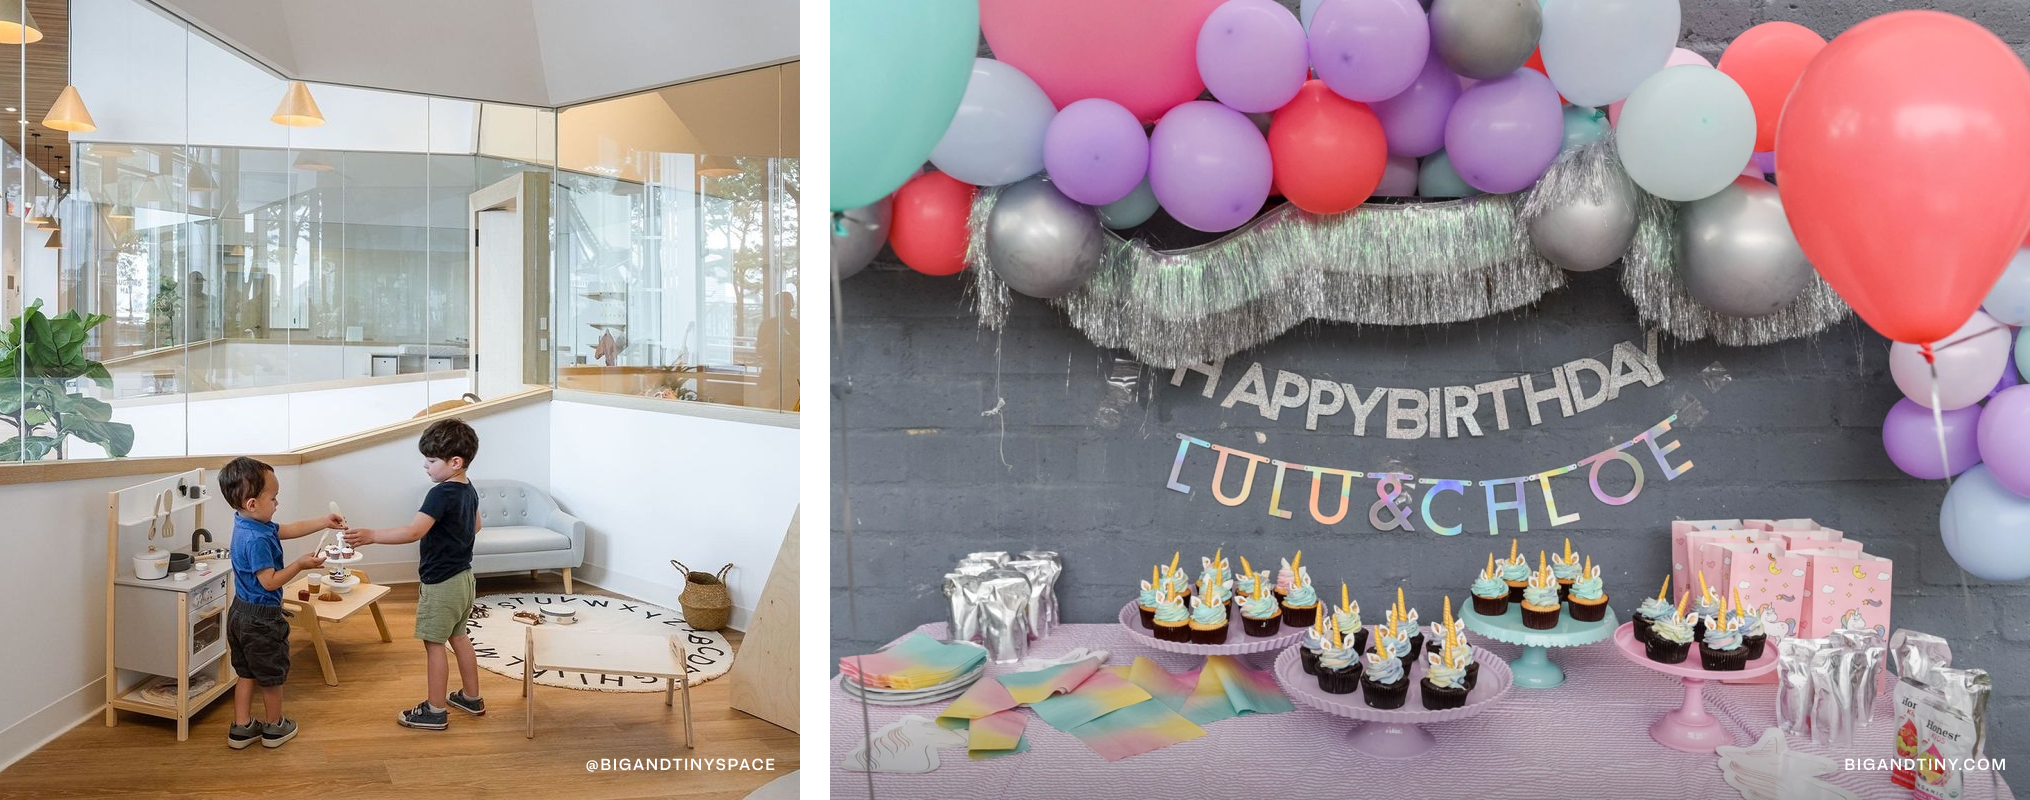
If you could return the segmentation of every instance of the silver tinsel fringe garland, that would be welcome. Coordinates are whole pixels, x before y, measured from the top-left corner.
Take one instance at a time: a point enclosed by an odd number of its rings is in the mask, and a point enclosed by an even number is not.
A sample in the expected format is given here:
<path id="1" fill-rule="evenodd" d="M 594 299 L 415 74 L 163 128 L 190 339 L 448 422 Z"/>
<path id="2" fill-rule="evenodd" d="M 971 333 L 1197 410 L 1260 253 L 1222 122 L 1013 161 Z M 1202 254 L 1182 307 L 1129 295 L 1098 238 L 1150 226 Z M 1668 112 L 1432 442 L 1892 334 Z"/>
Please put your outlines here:
<path id="1" fill-rule="evenodd" d="M 1529 240 L 1524 215 L 1579 193 L 1597 192 L 1605 180 L 1626 180 L 1611 138 L 1564 153 L 1530 192 L 1404 205 L 1367 204 L 1350 213 L 1319 216 L 1285 203 L 1210 244 L 1176 251 L 1158 251 L 1110 232 L 1101 265 L 1087 285 L 1054 303 L 1097 345 L 1125 349 L 1152 367 L 1169 368 L 1222 358 L 1268 342 L 1308 320 L 1381 325 L 1412 325 L 1459 322 L 1520 308 L 1565 285 L 1566 273 L 1539 257 Z M 1817 332 L 1845 315 L 1846 307 L 1820 278 L 1787 309 L 1765 318 L 1739 319 L 1720 316 L 1695 304 L 1674 269 L 1677 237 L 1672 204 L 1637 191 L 1643 205 L 1637 236 L 1624 260 L 1623 285 L 1644 320 L 1688 340 L 1710 335 L 1724 345 L 1762 344 Z M 967 259 L 975 280 L 971 288 L 982 326 L 998 329 L 1006 322 L 1012 294 L 986 261 L 985 232 L 999 189 L 982 188 L 971 211 Z"/>

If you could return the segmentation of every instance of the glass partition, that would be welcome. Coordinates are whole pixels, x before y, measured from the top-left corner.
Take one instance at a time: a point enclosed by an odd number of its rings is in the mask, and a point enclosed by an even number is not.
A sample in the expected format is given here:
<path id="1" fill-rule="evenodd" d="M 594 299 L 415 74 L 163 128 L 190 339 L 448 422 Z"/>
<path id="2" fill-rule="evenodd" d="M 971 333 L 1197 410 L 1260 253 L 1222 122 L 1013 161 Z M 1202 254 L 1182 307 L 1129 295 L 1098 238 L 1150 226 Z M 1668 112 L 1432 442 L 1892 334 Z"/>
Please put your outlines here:
<path id="1" fill-rule="evenodd" d="M 20 256 L 37 255 L 28 273 L 47 287 L 34 295 L 50 318 L 75 311 L 82 324 L 104 317 L 75 343 L 76 362 L 54 377 L 75 414 L 74 436 L 58 436 L 52 424 L 23 436 L 23 422 L 0 427 L 0 460 L 280 452 L 405 420 L 430 409 L 550 383 L 549 359 L 529 358 L 533 371 L 481 389 L 475 369 L 476 193 L 529 173 L 543 201 L 522 219 L 517 244 L 533 274 L 516 283 L 534 286 L 514 338 L 482 345 L 504 355 L 550 347 L 549 188 L 554 172 L 555 112 L 458 100 L 310 84 L 323 124 L 296 128 L 271 119 L 291 84 L 141 0 L 76 0 L 70 22 L 70 80 L 96 120 L 96 130 L 71 133 L 60 151 L 70 168 L 37 186 L 16 156 L 6 167 L 8 264 L 0 308 L 11 321 L 24 311 Z M 16 402 L 32 369 L 14 361 L 0 395 L 0 417 L 21 416 Z M 54 250 L 22 214 L 31 204 L 52 210 L 62 238 Z M 56 133 L 41 122 L 47 106 L 24 113 L 24 131 Z M 508 143 L 506 155 L 481 155 L 483 142 Z"/>
<path id="2" fill-rule="evenodd" d="M 554 200 L 558 270 L 557 386 L 565 388 L 793 412 L 798 409 L 797 198 L 800 186 L 794 124 L 795 79 L 793 63 L 675 86 L 564 110 L 558 120 L 559 169 Z"/>

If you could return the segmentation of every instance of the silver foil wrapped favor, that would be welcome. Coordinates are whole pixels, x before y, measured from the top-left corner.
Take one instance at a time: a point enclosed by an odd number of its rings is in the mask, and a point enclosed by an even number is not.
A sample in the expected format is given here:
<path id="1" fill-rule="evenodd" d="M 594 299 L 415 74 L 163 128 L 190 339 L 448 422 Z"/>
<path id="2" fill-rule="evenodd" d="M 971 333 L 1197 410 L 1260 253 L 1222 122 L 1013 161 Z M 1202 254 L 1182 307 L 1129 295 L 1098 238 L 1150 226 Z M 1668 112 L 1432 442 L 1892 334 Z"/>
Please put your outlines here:
<path id="1" fill-rule="evenodd" d="M 1058 599 L 1055 593 L 1055 585 L 1063 572 L 1063 561 L 1059 552 L 1044 550 L 1031 550 L 1020 553 L 1022 558 L 1048 561 L 1055 565 L 1056 569 L 1051 576 L 1049 586 L 1045 594 L 1047 604 L 1044 610 L 1045 633 L 1054 632 L 1062 621 Z"/>
<path id="2" fill-rule="evenodd" d="M 988 571 L 980 576 L 978 612 L 981 620 L 981 634 L 990 662 L 1004 664 L 1017 662 L 1027 654 L 1029 637 L 1028 621 L 1030 589 L 1029 580 L 1018 570 L 1003 568 Z"/>
<path id="3" fill-rule="evenodd" d="M 962 561 L 953 569 L 954 573 L 977 576 L 993 569 L 999 568 L 998 564 L 986 562 Z"/>
<path id="4" fill-rule="evenodd" d="M 1932 687 L 1937 680 L 1937 671 L 1950 665 L 1951 653 L 1948 643 L 1942 637 L 1900 628 L 1892 634 L 1889 641 L 1889 655 L 1898 678 L 1893 690 L 1893 704 L 1897 734 L 1892 737 L 1897 762 L 1892 771 L 1892 783 L 1908 788 L 1914 787 L 1915 776 L 1911 763 L 1918 756 L 1915 735 L 1907 739 L 1901 734 L 1906 729 L 1915 731 L 1920 707 L 1928 698 L 1937 698 L 1938 694 Z"/>
<path id="5" fill-rule="evenodd" d="M 1825 746 L 1844 747 L 1852 744 L 1855 731 L 1858 726 L 1856 703 L 1861 681 L 1867 672 L 1865 651 L 1836 646 L 1829 644 L 1811 657 L 1812 697 L 1810 728 L 1813 743 Z"/>
<path id="6" fill-rule="evenodd" d="M 1809 723 L 1813 697 L 1811 663 L 1816 653 L 1826 646 L 1826 639 L 1783 638 L 1776 642 L 1778 652 L 1777 679 L 1777 721 L 1779 730 L 1787 734 L 1793 733 L 1804 734 L 1809 732 Z"/>
<path id="7" fill-rule="evenodd" d="M 1005 565 L 1011 560 L 1009 554 L 1005 551 L 981 551 L 967 554 L 961 562 L 984 562 L 999 566 Z"/>
<path id="8" fill-rule="evenodd" d="M 1986 723 L 1986 707 L 1992 688 L 1990 676 L 1983 669 L 1961 669 L 1942 667 L 1931 673 L 1934 679 L 1933 688 L 1943 700 L 1943 705 L 1952 712 L 1972 721 L 1978 736 L 1972 753 L 1977 756 L 1984 754 Z"/>
<path id="9" fill-rule="evenodd" d="M 981 617 L 978 610 L 980 578 L 977 574 L 968 574 L 961 572 L 954 572 L 944 575 L 943 590 L 947 599 L 947 642 L 968 642 L 979 638 Z"/>
<path id="10" fill-rule="evenodd" d="M 1863 672 L 1854 690 L 1854 717 L 1858 728 L 1866 728 L 1875 722 L 1875 711 L 1885 668 L 1887 650 L 1886 641 L 1877 630 L 1870 628 L 1855 629 L 1841 628 L 1827 636 L 1834 644 L 1863 653 Z"/>
<path id="11" fill-rule="evenodd" d="M 1029 592 L 1026 621 L 1030 638 L 1041 638 L 1049 633 L 1052 626 L 1048 611 L 1052 596 L 1052 591 L 1058 572 L 1058 565 L 1051 561 L 1036 559 L 1020 559 L 1009 562 L 1008 567 L 1022 573 L 1029 582 Z"/>

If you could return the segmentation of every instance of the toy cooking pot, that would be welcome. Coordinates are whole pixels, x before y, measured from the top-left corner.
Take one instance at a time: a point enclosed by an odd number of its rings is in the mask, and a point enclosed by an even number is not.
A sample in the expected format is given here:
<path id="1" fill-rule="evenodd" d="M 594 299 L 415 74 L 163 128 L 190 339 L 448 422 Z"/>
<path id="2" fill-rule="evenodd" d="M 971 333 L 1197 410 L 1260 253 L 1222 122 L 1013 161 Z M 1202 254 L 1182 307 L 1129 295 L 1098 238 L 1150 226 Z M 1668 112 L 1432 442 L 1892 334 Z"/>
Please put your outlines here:
<path id="1" fill-rule="evenodd" d="M 134 571 L 137 578 L 145 580 L 155 580 L 163 578 L 167 575 L 170 556 L 169 552 L 150 548 L 148 551 L 133 556 Z"/>

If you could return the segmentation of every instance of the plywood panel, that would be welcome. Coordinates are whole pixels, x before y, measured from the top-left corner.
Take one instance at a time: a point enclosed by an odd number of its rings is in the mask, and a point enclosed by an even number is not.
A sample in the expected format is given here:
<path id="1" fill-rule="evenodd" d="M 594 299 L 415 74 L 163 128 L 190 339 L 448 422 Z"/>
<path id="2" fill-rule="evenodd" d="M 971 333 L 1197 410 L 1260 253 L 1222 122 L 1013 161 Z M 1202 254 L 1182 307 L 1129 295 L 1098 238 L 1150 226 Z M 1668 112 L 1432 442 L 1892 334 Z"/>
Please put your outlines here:
<path id="1" fill-rule="evenodd" d="M 799 730 L 798 681 L 799 585 L 799 511 L 791 521 L 744 640 L 744 645 L 731 671 L 732 707 L 795 732 Z"/>

